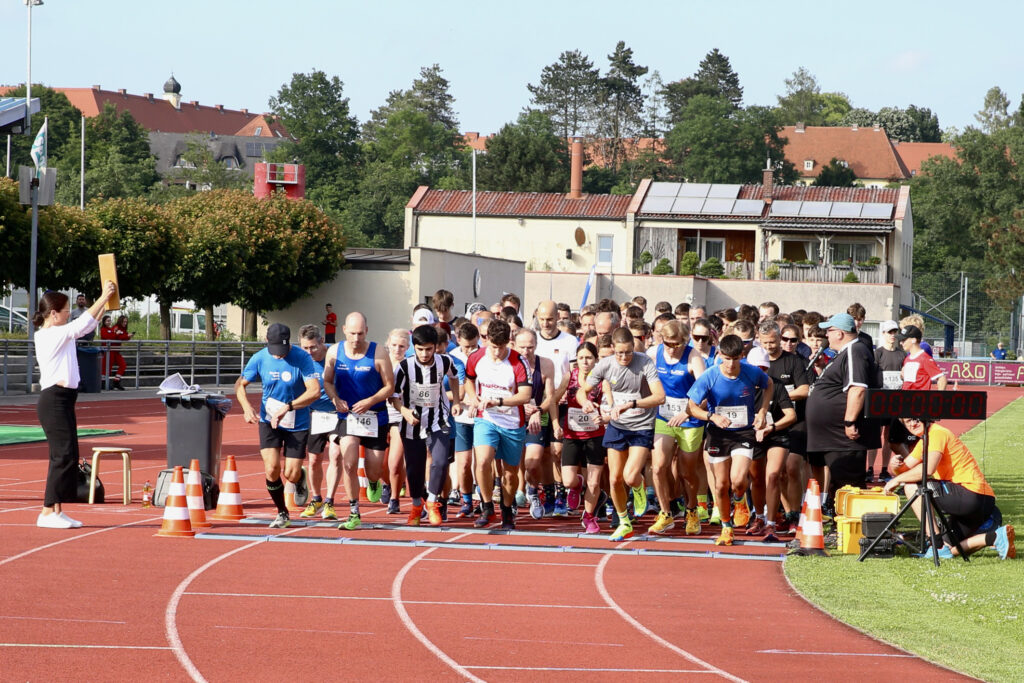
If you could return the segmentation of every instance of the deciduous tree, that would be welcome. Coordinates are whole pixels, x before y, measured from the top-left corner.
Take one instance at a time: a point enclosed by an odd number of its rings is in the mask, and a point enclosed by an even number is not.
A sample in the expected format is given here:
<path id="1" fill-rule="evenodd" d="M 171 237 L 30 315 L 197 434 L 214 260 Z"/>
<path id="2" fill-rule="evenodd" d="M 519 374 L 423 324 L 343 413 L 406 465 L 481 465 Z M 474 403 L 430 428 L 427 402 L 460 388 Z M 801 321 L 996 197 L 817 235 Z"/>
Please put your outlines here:
<path id="1" fill-rule="evenodd" d="M 478 161 L 478 188 L 499 191 L 548 192 L 565 192 L 568 185 L 569 175 L 566 163 L 566 140 L 556 133 L 555 125 L 547 115 L 540 111 L 530 110 L 519 115 L 517 123 L 507 124 L 493 137 L 487 141 L 487 154 Z"/>

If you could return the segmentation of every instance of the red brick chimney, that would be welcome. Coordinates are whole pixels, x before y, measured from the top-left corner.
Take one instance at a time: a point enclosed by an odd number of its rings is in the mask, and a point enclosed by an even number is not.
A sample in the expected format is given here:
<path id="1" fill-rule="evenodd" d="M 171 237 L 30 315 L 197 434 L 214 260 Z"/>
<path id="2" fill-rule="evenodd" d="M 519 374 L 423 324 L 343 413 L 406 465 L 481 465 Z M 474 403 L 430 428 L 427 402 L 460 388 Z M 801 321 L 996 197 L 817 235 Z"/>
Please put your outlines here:
<path id="1" fill-rule="evenodd" d="M 772 199 L 773 189 L 773 169 L 771 168 L 770 159 L 768 159 L 767 167 L 763 170 L 762 193 L 762 198 L 766 201 L 770 203 Z"/>
<path id="2" fill-rule="evenodd" d="M 573 199 L 582 199 L 583 170 L 583 146 L 581 138 L 574 138 L 571 147 L 571 167 L 570 190 L 568 198 Z"/>

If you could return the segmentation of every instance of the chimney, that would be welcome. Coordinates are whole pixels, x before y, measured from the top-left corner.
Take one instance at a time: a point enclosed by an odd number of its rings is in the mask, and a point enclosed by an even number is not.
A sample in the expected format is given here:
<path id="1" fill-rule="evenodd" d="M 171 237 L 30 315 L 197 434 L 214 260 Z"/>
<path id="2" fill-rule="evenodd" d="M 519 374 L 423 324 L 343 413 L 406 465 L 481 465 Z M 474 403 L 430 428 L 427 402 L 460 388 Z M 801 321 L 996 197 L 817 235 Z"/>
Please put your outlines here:
<path id="1" fill-rule="evenodd" d="M 795 125 L 795 132 L 798 133 L 804 133 L 805 131 L 805 126 L 804 122 L 800 121 L 798 121 Z"/>
<path id="2" fill-rule="evenodd" d="M 92 90 L 98 91 L 102 90 L 101 85 L 92 85 Z"/>
<path id="3" fill-rule="evenodd" d="M 198 109 L 199 107 L 199 101 L 190 101 L 190 104 L 194 106 L 194 107 Z"/>
<path id="4" fill-rule="evenodd" d="M 221 104 L 216 104 L 215 107 L 217 111 L 222 112 L 223 112 L 224 106 Z"/>
<path id="5" fill-rule="evenodd" d="M 772 201 L 773 189 L 773 170 L 771 167 L 770 158 L 769 158 L 763 171 L 762 190 L 762 199 L 769 203 Z"/>
<path id="6" fill-rule="evenodd" d="M 248 115 L 248 110 L 247 108 L 243 108 L 239 110 L 245 115 Z"/>
<path id="7" fill-rule="evenodd" d="M 153 94 L 151 93 L 145 93 L 144 95 L 145 99 L 149 101 L 153 101 Z"/>
<path id="8" fill-rule="evenodd" d="M 578 137 L 573 139 L 571 147 L 571 167 L 570 190 L 568 198 L 573 199 L 582 199 L 583 167 L 583 147 L 582 140 Z"/>
<path id="9" fill-rule="evenodd" d="M 880 129 L 880 123 L 877 121 L 875 121 L 873 125 L 873 127 L 874 131 L 878 132 Z"/>
<path id="10" fill-rule="evenodd" d="M 118 89 L 118 94 L 122 95 L 126 95 L 126 89 Z"/>

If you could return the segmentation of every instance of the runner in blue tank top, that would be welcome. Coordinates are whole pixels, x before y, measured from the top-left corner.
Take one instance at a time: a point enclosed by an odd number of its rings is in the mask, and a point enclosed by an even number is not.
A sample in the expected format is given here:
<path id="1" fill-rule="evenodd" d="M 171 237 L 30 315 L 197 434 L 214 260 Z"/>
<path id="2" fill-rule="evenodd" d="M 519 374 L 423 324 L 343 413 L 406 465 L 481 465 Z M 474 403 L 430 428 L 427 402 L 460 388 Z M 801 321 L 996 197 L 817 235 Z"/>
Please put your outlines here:
<path id="1" fill-rule="evenodd" d="M 364 469 L 368 480 L 367 497 L 370 502 L 379 502 L 381 495 L 384 458 L 387 447 L 388 417 L 385 402 L 394 392 L 394 371 L 385 349 L 366 339 L 368 329 L 365 318 L 361 313 L 353 312 L 346 317 L 343 329 L 345 341 L 331 347 L 325 359 L 324 387 L 341 417 L 331 437 L 331 449 L 340 449 L 350 507 L 349 518 L 338 527 L 351 531 L 360 527 L 358 470 L 359 446 L 364 448 Z M 338 472 L 328 469 L 328 493 L 332 496 L 338 484 Z"/>
<path id="2" fill-rule="evenodd" d="M 299 329 L 299 346 L 310 355 L 317 370 L 317 378 L 321 388 L 320 396 L 310 407 L 311 427 L 306 449 L 308 456 L 308 474 L 310 498 L 300 517 L 310 518 L 320 514 L 324 520 L 335 520 L 334 501 L 329 496 L 325 501 L 322 495 L 324 473 L 323 462 L 329 435 L 336 425 L 338 417 L 330 398 L 323 388 L 323 379 L 324 365 L 328 349 L 319 326 L 314 324 L 307 324 Z M 337 457 L 333 467 L 338 468 Z"/>
<path id="3" fill-rule="evenodd" d="M 705 371 L 705 363 L 700 353 L 687 345 L 689 334 L 687 326 L 675 320 L 664 323 L 660 331 L 663 341 L 657 348 L 655 355 L 656 367 L 666 394 L 665 403 L 660 406 L 655 424 L 655 441 L 652 459 L 652 473 L 661 511 L 648 533 L 663 533 L 674 526 L 672 503 L 681 503 L 685 510 L 687 534 L 699 534 L 701 530 L 697 507 L 697 495 L 700 485 L 696 467 L 700 459 L 704 431 L 702 422 L 689 415 L 687 393 L 694 383 Z M 673 476 L 673 463 L 678 455 L 679 459 L 676 470 L 680 476 Z M 682 492 L 678 489 L 682 478 Z"/>

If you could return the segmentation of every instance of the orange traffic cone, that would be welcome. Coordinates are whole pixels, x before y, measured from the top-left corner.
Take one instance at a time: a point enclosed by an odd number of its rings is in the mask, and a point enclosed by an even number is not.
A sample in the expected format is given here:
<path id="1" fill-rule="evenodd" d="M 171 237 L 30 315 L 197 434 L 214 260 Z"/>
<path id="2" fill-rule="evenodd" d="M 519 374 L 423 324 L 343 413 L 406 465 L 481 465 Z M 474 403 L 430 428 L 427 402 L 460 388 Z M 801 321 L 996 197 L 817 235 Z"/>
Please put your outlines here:
<path id="1" fill-rule="evenodd" d="M 165 503 L 162 526 L 156 536 L 173 537 L 194 537 L 195 533 L 192 529 L 186 497 L 186 492 L 182 465 L 174 467 L 173 479 Z"/>
<path id="2" fill-rule="evenodd" d="M 192 459 L 185 491 L 192 529 L 211 528 L 212 524 L 206 519 L 205 510 L 205 504 L 202 487 L 202 477 L 198 459 Z"/>
<path id="3" fill-rule="evenodd" d="M 235 460 L 234 456 L 228 455 L 227 460 L 227 465 L 223 472 L 217 507 L 210 519 L 224 521 L 236 521 L 246 518 L 242 505 L 241 494 Z"/>
<path id="4" fill-rule="evenodd" d="M 795 537 L 798 542 L 802 542 L 802 529 L 806 518 L 807 508 L 807 501 L 811 494 L 811 485 L 809 480 L 807 489 L 803 498 L 799 519 L 795 535 Z"/>
<path id="5" fill-rule="evenodd" d="M 829 556 L 824 547 L 824 543 L 820 493 L 819 484 L 815 479 L 810 479 L 809 484 L 808 496 L 805 502 L 806 511 L 799 534 L 800 540 L 800 548 L 793 554 L 804 555 Z"/>
<path id="6" fill-rule="evenodd" d="M 368 502 L 367 491 L 369 481 L 365 471 L 364 449 L 360 445 L 358 464 L 359 502 Z"/>

